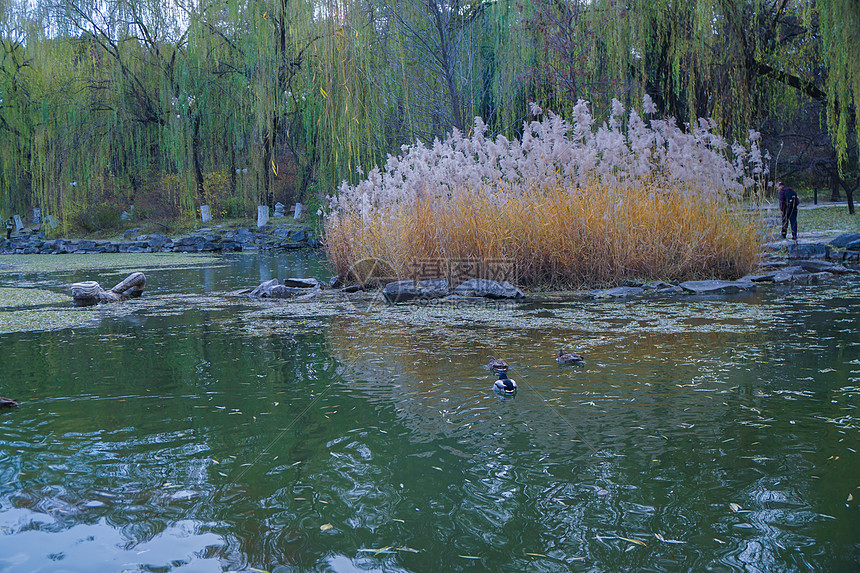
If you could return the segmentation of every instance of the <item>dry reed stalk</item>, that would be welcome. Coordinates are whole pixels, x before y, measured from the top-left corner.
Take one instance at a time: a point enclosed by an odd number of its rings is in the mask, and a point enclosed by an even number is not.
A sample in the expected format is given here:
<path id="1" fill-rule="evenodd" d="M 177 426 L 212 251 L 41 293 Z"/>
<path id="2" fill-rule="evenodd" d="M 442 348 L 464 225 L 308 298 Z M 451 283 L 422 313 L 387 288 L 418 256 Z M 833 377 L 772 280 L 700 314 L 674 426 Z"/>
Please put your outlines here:
<path id="1" fill-rule="evenodd" d="M 519 283 L 525 286 L 541 285 L 563 287 L 616 284 L 633 279 L 735 278 L 753 269 L 760 247 L 755 223 L 728 202 L 681 191 L 618 190 L 593 185 L 575 190 L 556 188 L 524 194 L 464 190 L 440 199 L 424 199 L 409 203 L 397 203 L 375 208 L 366 221 L 353 212 L 328 221 L 326 239 L 329 258 L 339 274 L 347 274 L 356 261 L 370 257 L 387 261 L 399 276 L 408 278 L 416 260 L 440 260 L 443 267 L 457 261 L 505 260 L 514 263 Z"/>

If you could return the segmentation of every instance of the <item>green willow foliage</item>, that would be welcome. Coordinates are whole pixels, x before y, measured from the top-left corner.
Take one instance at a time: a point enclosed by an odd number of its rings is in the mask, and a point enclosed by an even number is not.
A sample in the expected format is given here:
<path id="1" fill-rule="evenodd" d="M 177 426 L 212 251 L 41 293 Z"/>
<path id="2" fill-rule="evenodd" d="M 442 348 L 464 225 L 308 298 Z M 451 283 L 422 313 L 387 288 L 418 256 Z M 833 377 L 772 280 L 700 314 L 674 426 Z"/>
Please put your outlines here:
<path id="1" fill-rule="evenodd" d="M 45 213 L 68 215 L 100 201 L 125 205 L 154 187 L 177 212 L 190 216 L 201 204 L 226 199 L 249 214 L 290 172 L 298 198 L 316 190 L 327 194 L 343 180 L 351 181 L 404 145 L 443 137 L 453 128 L 469 131 L 474 116 L 482 116 L 492 132 L 518 136 L 532 100 L 565 114 L 581 97 L 590 101 L 598 119 L 607 115 L 612 96 L 629 105 L 648 92 L 661 112 L 684 121 L 701 116 L 714 116 L 726 137 L 741 139 L 768 114 L 785 113 L 810 98 L 828 102 L 828 126 L 844 163 L 860 96 L 860 28 L 855 0 L 629 0 L 315 0 L 0 0 L 0 212 L 39 206 Z"/>

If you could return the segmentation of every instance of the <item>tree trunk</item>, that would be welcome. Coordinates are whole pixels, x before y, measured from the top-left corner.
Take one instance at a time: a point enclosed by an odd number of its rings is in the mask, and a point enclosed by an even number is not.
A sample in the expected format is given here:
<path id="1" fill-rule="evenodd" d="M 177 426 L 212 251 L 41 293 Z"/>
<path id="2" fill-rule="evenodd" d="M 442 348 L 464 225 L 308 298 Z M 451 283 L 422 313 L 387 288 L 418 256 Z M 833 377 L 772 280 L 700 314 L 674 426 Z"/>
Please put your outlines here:
<path id="1" fill-rule="evenodd" d="M 202 164 L 200 158 L 200 149 L 201 145 L 200 130 L 200 115 L 196 114 L 193 121 L 192 150 L 192 157 L 193 167 L 197 189 L 197 195 L 202 204 L 205 200 L 204 182 Z"/>
<path id="2" fill-rule="evenodd" d="M 835 167 L 834 167 L 830 177 L 831 181 L 831 202 L 839 202 L 839 190 L 840 178 L 837 171 Z"/>
<path id="3" fill-rule="evenodd" d="M 853 215 L 855 211 L 853 199 L 853 193 L 860 185 L 860 177 L 854 185 L 849 187 L 848 182 L 839 177 L 837 173 L 837 179 L 845 191 L 847 202 L 849 215 Z"/>

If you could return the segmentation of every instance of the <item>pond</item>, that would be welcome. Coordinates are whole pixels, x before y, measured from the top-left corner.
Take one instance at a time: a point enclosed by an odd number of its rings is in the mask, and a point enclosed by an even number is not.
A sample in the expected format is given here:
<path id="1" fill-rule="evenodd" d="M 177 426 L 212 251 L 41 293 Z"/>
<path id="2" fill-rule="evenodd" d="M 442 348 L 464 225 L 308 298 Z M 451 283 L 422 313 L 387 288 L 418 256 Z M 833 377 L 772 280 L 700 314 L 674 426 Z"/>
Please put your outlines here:
<path id="1" fill-rule="evenodd" d="M 860 569 L 860 431 L 856 406 L 860 395 L 860 280 L 851 277 L 813 286 L 764 288 L 747 295 L 606 301 L 551 301 L 489 307 L 398 306 L 348 301 L 329 306 L 226 296 L 229 291 L 288 276 L 329 277 L 321 262 L 305 252 L 279 256 L 241 255 L 219 257 L 135 255 L 0 258 L 0 350 L 0 395 L 18 399 L 20 407 L 0 412 L 0 573 L 121 571 L 176 572 L 267 571 L 271 572 L 636 571 L 847 571 Z M 74 308 L 67 296 L 70 282 L 96 279 L 108 287 L 138 268 L 147 272 L 147 289 L 141 299 L 91 308 Z M 489 355 L 506 358 L 520 390 L 512 399 L 493 394 L 491 374 L 484 366 Z M 554 359 L 559 347 L 584 354 L 586 365 L 560 368 Z M 22 288 L 51 295 L 10 302 Z"/>

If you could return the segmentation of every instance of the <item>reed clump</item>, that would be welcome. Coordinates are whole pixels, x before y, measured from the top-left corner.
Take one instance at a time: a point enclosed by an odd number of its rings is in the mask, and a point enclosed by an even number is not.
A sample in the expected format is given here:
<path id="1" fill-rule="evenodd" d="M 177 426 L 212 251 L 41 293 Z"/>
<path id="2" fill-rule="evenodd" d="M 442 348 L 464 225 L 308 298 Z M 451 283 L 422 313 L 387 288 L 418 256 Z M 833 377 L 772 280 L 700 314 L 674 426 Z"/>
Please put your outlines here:
<path id="1" fill-rule="evenodd" d="M 573 287 L 620 284 L 627 280 L 714 278 L 733 279 L 754 269 L 760 247 L 756 219 L 728 202 L 676 190 L 647 192 L 630 189 L 612 189 L 594 184 L 574 191 L 557 187 L 525 195 L 508 197 L 501 201 L 493 195 L 460 193 L 445 200 L 427 199 L 377 210 L 366 220 L 357 213 L 341 217 L 327 228 L 326 241 L 329 258 L 339 274 L 346 277 L 358 260 L 384 261 L 398 278 L 431 278 L 423 275 L 416 277 L 416 262 L 437 261 L 440 276 L 464 261 L 494 261 L 508 264 L 515 281 L 525 286 Z"/>
<path id="2" fill-rule="evenodd" d="M 400 157 L 390 157 L 384 171 L 374 168 L 358 186 L 343 185 L 326 218 L 326 246 L 329 260 L 340 275 L 368 279 L 452 277 L 452 269 L 469 269 L 478 277 L 490 261 L 505 268 L 505 276 L 523 286 L 572 287 L 620 284 L 628 280 L 679 280 L 699 278 L 738 278 L 754 268 L 761 245 L 756 219 L 738 206 L 738 199 L 764 172 L 753 135 L 747 148 L 735 143 L 727 156 L 728 146 L 710 131 L 714 125 L 703 121 L 685 134 L 669 120 L 652 121 L 650 128 L 632 111 L 625 132 L 616 117 L 593 133 L 587 108 L 580 105 L 573 126 L 554 116 L 524 126 L 522 141 L 484 138 L 484 125 L 477 119 L 474 135 L 467 138 L 456 132 L 445 142 L 408 147 Z M 374 261 L 369 271 L 356 271 L 365 261 Z"/>

